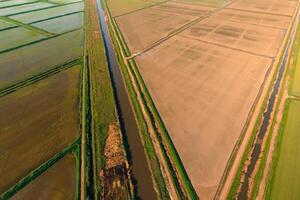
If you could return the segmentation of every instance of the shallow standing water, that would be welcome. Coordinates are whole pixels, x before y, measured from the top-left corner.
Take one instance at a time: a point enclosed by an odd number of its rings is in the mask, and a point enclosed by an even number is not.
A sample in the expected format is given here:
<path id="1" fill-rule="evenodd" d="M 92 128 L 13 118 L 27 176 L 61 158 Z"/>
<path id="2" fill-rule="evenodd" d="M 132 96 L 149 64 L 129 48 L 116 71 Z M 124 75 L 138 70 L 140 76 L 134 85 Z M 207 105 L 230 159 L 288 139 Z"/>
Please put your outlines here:
<path id="1" fill-rule="evenodd" d="M 129 152 L 129 159 L 132 171 L 136 184 L 138 198 L 143 199 L 147 199 L 152 200 L 157 199 L 156 193 L 154 189 L 150 171 L 148 165 L 146 157 L 135 118 L 134 113 L 130 104 L 129 97 L 127 94 L 123 79 L 114 49 L 112 43 L 109 33 L 107 25 L 104 18 L 102 6 L 100 0 L 97 0 L 98 13 L 99 17 L 102 34 L 103 35 L 106 52 L 106 55 L 111 75 L 116 101 L 119 118 L 123 135 L 125 135 L 127 141 L 125 141 L 127 148 Z"/>
<path id="2" fill-rule="evenodd" d="M 246 170 L 244 182 L 242 184 L 240 191 L 238 192 L 237 199 L 240 200 L 244 200 L 248 199 L 247 194 L 248 196 L 249 184 L 249 180 L 254 170 L 262 149 L 262 142 L 265 136 L 266 132 L 268 128 L 269 127 L 271 114 L 273 111 L 274 106 L 276 97 L 277 97 L 279 90 L 281 81 L 283 77 L 287 63 L 288 60 L 289 50 L 298 26 L 299 20 L 299 12 L 296 17 L 295 24 L 290 35 L 287 46 L 284 52 L 283 58 L 281 63 L 280 66 L 277 78 L 274 85 L 271 95 L 269 98 L 267 108 L 263 115 L 263 119 L 262 123 L 259 128 L 258 137 L 254 146 L 253 152 L 251 153 L 250 164 L 248 165 Z"/>

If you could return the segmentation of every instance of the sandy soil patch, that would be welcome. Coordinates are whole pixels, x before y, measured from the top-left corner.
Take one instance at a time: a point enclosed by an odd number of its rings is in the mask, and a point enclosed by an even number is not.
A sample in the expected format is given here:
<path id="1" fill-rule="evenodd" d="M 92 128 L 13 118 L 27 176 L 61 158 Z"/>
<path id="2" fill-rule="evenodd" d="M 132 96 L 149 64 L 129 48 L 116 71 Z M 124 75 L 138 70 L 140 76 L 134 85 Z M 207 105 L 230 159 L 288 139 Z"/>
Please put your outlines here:
<path id="1" fill-rule="evenodd" d="M 196 16 L 208 14 L 216 8 L 214 8 L 201 5 L 194 4 L 188 4 L 181 2 L 169 1 L 165 3 L 153 7 L 153 8 L 161 10 L 166 11 L 173 13 L 178 13 L 188 15 Z"/>
<path id="2" fill-rule="evenodd" d="M 212 199 L 220 180 L 235 143 L 238 138 L 253 102 L 267 70 L 271 63 L 271 59 L 257 56 L 229 49 L 182 37 L 176 36 L 154 49 L 136 58 L 138 65 L 152 97 L 162 117 L 183 162 L 194 187 L 201 199 Z"/>
<path id="3" fill-rule="evenodd" d="M 237 22 L 249 24 L 253 24 L 257 25 L 264 26 L 279 28 L 288 28 L 289 24 L 291 20 L 291 17 L 286 16 L 282 16 L 267 14 L 250 12 L 246 11 L 240 11 L 228 9 L 227 9 L 217 13 L 214 16 L 215 18 L 223 20 Z"/>
<path id="4" fill-rule="evenodd" d="M 284 37 L 285 32 L 283 30 L 243 23 L 233 22 L 226 20 L 222 20 L 219 18 L 211 17 L 208 19 L 198 23 L 181 33 L 180 35 L 216 44 L 224 45 L 228 47 L 236 49 L 266 56 L 274 56 L 277 52 L 280 47 L 282 41 Z"/>
<path id="5" fill-rule="evenodd" d="M 121 30 L 128 45 L 132 52 L 135 52 L 143 50 L 146 47 L 157 41 L 161 38 L 166 36 L 176 29 L 193 20 L 198 17 L 190 15 L 175 13 L 154 8 L 150 8 L 139 11 L 120 17 L 116 18 Z M 201 16 L 201 14 L 198 15 Z"/>
<path id="6" fill-rule="evenodd" d="M 153 5 L 165 1 L 163 0 L 107 0 L 108 3 L 112 14 L 113 16 L 117 16 L 129 13 L 134 11 L 137 10 L 148 7 Z"/>
<path id="7" fill-rule="evenodd" d="M 229 0 L 176 0 L 174 1 L 187 3 L 194 4 L 205 5 L 215 7 L 220 7 L 228 1 Z"/>
<path id="8" fill-rule="evenodd" d="M 237 0 L 239 1 L 233 3 L 229 8 L 232 8 L 242 10 L 247 10 L 257 12 L 270 13 L 274 14 L 292 16 L 295 9 L 297 5 L 297 1 L 293 0 L 284 0 L 286 1 L 278 0 Z"/>

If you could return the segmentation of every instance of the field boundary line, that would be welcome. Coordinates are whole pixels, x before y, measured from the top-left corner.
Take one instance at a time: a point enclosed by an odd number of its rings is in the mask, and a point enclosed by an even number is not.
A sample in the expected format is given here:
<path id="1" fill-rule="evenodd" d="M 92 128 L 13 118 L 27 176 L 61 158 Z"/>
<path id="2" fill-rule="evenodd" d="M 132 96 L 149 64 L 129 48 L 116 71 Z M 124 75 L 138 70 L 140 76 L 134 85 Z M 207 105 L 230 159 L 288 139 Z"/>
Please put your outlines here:
<path id="1" fill-rule="evenodd" d="M 22 27 L 28 30 L 38 33 L 47 37 L 51 37 L 55 35 L 56 34 L 52 33 L 40 28 L 32 26 L 33 25 L 26 24 L 22 22 L 15 20 L 11 18 L 5 17 L 1 17 L 0 15 L 0 19 L 2 19 L 8 22 L 18 25 L 20 27 Z"/>
<path id="2" fill-rule="evenodd" d="M 9 15 L 4 15 L 5 17 L 9 17 L 11 16 L 23 14 L 42 10 L 50 9 L 58 7 L 60 7 L 73 4 L 80 3 L 84 1 L 80 1 L 78 2 L 73 2 L 65 4 L 56 4 L 52 3 L 53 5 L 53 6 L 41 8 L 37 9 L 24 11 L 16 13 L 8 14 Z"/>
<path id="3" fill-rule="evenodd" d="M 274 59 L 272 62 L 273 67 L 271 67 L 266 74 L 266 76 L 272 76 L 268 78 L 271 80 L 265 80 L 260 89 L 258 95 L 255 100 L 248 115 L 247 120 L 242 130 L 239 138 L 235 145 L 233 150 L 227 163 L 226 168 L 224 172 L 216 193 L 214 199 L 221 198 L 223 199 L 231 197 L 232 193 L 235 192 L 236 177 L 241 175 L 241 169 L 239 169 L 245 165 L 241 164 L 247 159 L 247 155 L 245 158 L 245 152 L 249 152 L 251 149 L 251 145 L 255 139 L 257 130 L 262 121 L 262 116 L 267 105 L 268 100 L 272 89 L 273 84 L 277 77 L 276 75 L 279 71 L 280 64 L 282 60 L 284 53 L 282 49 L 279 55 L 279 53 L 276 64 Z M 295 21 L 295 17 L 288 28 L 288 32 L 282 42 L 282 48 L 286 48 L 288 43 L 288 38 L 292 31 L 292 28 Z M 252 130 L 247 135 L 247 131 L 252 120 L 253 120 Z M 233 172 L 233 179 L 228 181 L 228 176 Z M 239 151 L 242 151 L 239 161 L 236 161 L 236 157 L 239 156 Z M 234 171 L 232 171 L 232 167 L 236 164 L 237 169 Z M 245 146 L 244 149 L 240 149 L 243 142 L 245 142 Z M 227 194 L 224 193 L 224 189 L 225 185 L 227 188 Z M 257 108 L 260 100 L 261 102 L 261 107 Z M 244 141 L 246 139 L 244 138 L 248 137 L 248 141 Z M 297 10 L 295 14 L 293 17 L 297 15 Z M 237 182 L 240 183 L 240 178 Z M 266 96 L 261 96 L 264 94 Z M 257 112 L 255 116 L 253 115 Z"/>
<path id="4" fill-rule="evenodd" d="M 73 30 L 72 30 L 59 34 L 57 34 L 51 37 L 46 38 L 42 38 L 42 39 L 31 42 L 26 44 L 11 48 L 6 49 L 2 51 L 0 51 L 0 56 L 3 53 L 9 52 L 20 48 L 28 46 L 41 42 L 46 41 L 53 38 L 57 37 L 73 32 L 80 30 L 82 30 L 82 27 L 78 28 L 77 28 Z"/>
<path id="5" fill-rule="evenodd" d="M 158 5 L 166 3 L 172 0 L 164 0 L 166 1 L 162 1 L 157 3 L 153 2 L 153 3 L 156 3 L 148 6 L 147 6 L 137 9 L 121 14 L 120 15 L 112 16 L 112 18 L 116 18 L 121 17 L 126 15 L 131 14 L 135 12 L 137 12 L 141 10 L 148 9 L 146 8 L 151 8 Z"/>
<path id="6" fill-rule="evenodd" d="M 45 172 L 58 161 L 62 159 L 64 156 L 73 151 L 79 146 L 80 142 L 80 138 L 78 138 L 53 156 L 49 159 L 44 162 L 21 179 L 14 185 L 5 192 L 0 195 L 0 200 L 5 200 L 10 198 L 27 185 L 33 181 L 38 177 Z"/>
<path id="7" fill-rule="evenodd" d="M 81 82 L 80 86 L 81 92 L 80 94 L 81 98 L 80 111 L 80 119 L 81 125 L 80 129 L 81 133 L 81 158 L 80 163 L 81 167 L 80 174 L 81 179 L 80 182 L 80 196 L 77 200 L 85 200 L 86 194 L 86 174 L 85 170 L 86 164 L 86 145 L 85 141 L 86 133 L 85 128 L 86 114 L 85 110 L 86 98 L 86 71 L 87 63 L 86 56 L 87 58 L 86 52 L 87 54 L 86 45 L 86 34 L 87 6 L 87 0 L 84 3 L 84 17 L 83 32 L 84 30 L 83 37 L 84 37 L 83 42 L 84 40 L 83 49 L 83 64 L 81 74 Z"/>
<path id="8" fill-rule="evenodd" d="M 202 39 L 196 38 L 189 36 L 183 35 L 179 35 L 177 36 L 181 37 L 194 40 L 198 41 L 212 45 L 217 46 L 224 48 L 225 48 L 246 53 L 256 56 L 263 57 L 271 59 L 275 58 L 273 57 L 275 56 L 270 56 L 265 54 L 261 54 L 255 53 L 254 52 L 242 49 L 228 46 L 224 44 L 216 43 L 218 42 L 207 41 Z"/>
<path id="9" fill-rule="evenodd" d="M 226 9 L 226 7 L 231 5 L 234 1 L 231 1 L 223 6 L 214 10 L 210 12 L 206 15 L 201 15 L 197 18 L 191 21 L 176 29 L 171 32 L 166 36 L 149 45 L 149 46 L 138 52 L 132 54 L 128 57 L 125 59 L 131 59 L 144 53 L 149 51 L 154 48 L 162 44 L 162 43 L 175 36 L 189 28 L 198 23 L 201 21 L 208 19 L 216 13 L 222 11 L 220 10 Z"/>
<path id="10" fill-rule="evenodd" d="M 2 89 L 0 89 L 0 97 L 2 97 L 9 94 L 14 92 L 20 89 L 28 86 L 32 84 L 42 80 L 51 76 L 62 71 L 77 65 L 78 63 L 79 65 L 82 61 L 82 59 L 81 57 L 77 59 L 69 62 L 62 65 L 55 66 L 55 67 L 51 69 L 46 71 L 30 77 L 24 80 L 18 82 L 14 84 L 9 86 Z"/>
<path id="11" fill-rule="evenodd" d="M 31 25 L 32 25 L 32 24 L 46 21 L 62 17 L 68 16 L 70 15 L 74 15 L 80 13 L 84 13 L 84 10 L 80 11 L 76 11 L 71 13 L 68 13 L 60 15 L 55 16 L 40 20 L 34 21 L 27 24 Z"/>
<path id="12" fill-rule="evenodd" d="M 145 107 L 145 113 L 141 113 L 143 118 L 142 120 L 145 121 L 145 114 L 149 115 L 151 123 L 150 124 L 155 130 L 156 137 L 162 139 L 158 142 L 164 155 L 163 159 L 165 159 L 168 164 L 168 172 L 177 178 L 172 177 L 172 184 L 177 186 L 179 184 L 184 187 L 183 191 L 182 190 L 178 191 L 178 187 L 176 192 L 184 193 L 192 199 L 196 199 L 198 198 L 194 191 L 193 186 L 192 186 L 179 157 L 173 144 L 169 137 L 163 124 L 155 107 L 151 107 L 150 110 L 148 103 L 153 103 L 149 94 L 143 94 L 141 87 L 144 87 L 143 80 L 139 79 L 139 72 L 134 71 L 136 70 L 135 63 L 131 64 L 130 62 L 126 61 L 125 56 L 131 53 L 130 52 L 122 35 L 115 21 L 110 15 L 109 8 L 105 3 L 106 10 L 109 16 L 110 27 L 115 34 L 111 33 L 118 44 L 113 44 L 118 46 L 117 51 L 123 59 L 124 72 L 127 76 L 132 76 L 134 80 L 130 80 L 131 87 L 134 87 L 133 84 L 136 84 L 137 89 L 132 88 L 135 95 L 131 98 L 136 98 L 136 95 L 140 94 Z M 137 106 L 140 110 L 142 109 L 139 100 L 135 100 L 137 101 Z M 159 137 L 158 129 L 160 129 L 163 139 Z M 157 118 L 160 121 L 152 121 Z M 172 149 L 166 149 L 165 145 L 168 145 L 166 146 Z M 174 183 L 177 179 L 180 183 Z M 176 168 L 175 173 L 171 170 Z M 142 81 L 142 86 L 138 83 Z M 133 81 L 136 83 L 131 83 Z M 150 97 L 150 99 L 146 98 Z M 145 131 L 148 132 L 148 130 Z"/>
<path id="13" fill-rule="evenodd" d="M 283 14 L 268 12 L 259 11 L 255 10 L 241 9 L 235 8 L 224 8 L 227 10 L 233 10 L 243 12 L 248 12 L 253 13 L 264 14 L 273 15 L 277 16 L 288 17 L 292 18 L 294 16 L 292 15 Z"/>
<path id="14" fill-rule="evenodd" d="M 21 4 L 14 5 L 10 5 L 1 7 L 1 6 L 0 7 L 0 9 L 7 8 L 9 8 L 21 6 L 31 4 L 37 3 L 40 1 L 33 1 L 31 2 L 25 2 Z M 1 2 L 0 3 L 0 5 L 2 4 L 1 3 L 4 2 L 6 1 L 3 1 Z"/>

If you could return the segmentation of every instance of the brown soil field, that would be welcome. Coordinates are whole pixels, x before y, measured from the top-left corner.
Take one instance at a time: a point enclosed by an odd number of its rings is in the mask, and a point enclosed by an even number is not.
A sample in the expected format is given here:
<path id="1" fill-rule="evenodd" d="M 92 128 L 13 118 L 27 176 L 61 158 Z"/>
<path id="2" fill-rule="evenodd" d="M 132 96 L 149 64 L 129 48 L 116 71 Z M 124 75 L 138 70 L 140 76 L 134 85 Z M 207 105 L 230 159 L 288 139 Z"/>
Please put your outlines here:
<path id="1" fill-rule="evenodd" d="M 226 46 L 232 48 L 257 54 L 267 56 L 274 56 L 277 52 L 281 44 L 285 34 L 285 32 L 280 29 L 254 25 L 245 23 L 239 23 L 221 19 L 213 16 L 208 19 L 198 23 L 181 33 L 180 35 L 187 37 L 196 39 L 207 42 Z"/>
<path id="2" fill-rule="evenodd" d="M 271 63 L 271 59 L 258 56 L 209 44 L 191 39 L 176 36 L 149 52 L 137 57 L 136 60 L 148 89 L 169 132 L 195 188 L 201 199 L 212 199 L 221 178 L 230 155 L 243 127 L 254 99 L 264 79 L 267 70 Z"/>
<path id="3" fill-rule="evenodd" d="M 0 98 L 0 150 L 1 154 L 0 159 L 0 193 L 4 192 L 22 178 L 41 164 L 60 151 L 78 137 L 79 117 L 79 99 L 80 69 L 79 65 L 71 68 L 43 80 L 32 85 Z"/>
<path id="4" fill-rule="evenodd" d="M 76 159 L 73 154 L 68 154 L 36 179 L 10 199 L 15 200 L 28 200 L 32 199 L 39 200 L 68 200 L 75 199 L 76 185 Z"/>
<path id="5" fill-rule="evenodd" d="M 174 1 L 181 2 L 195 4 L 205 5 L 215 7 L 220 7 L 228 1 L 229 0 L 176 0 Z"/>
<path id="6" fill-rule="evenodd" d="M 270 14 L 256 13 L 244 11 L 240 11 L 228 9 L 227 9 L 220 12 L 213 16 L 217 19 L 235 22 L 246 23 L 264 26 L 278 28 L 287 28 L 289 25 L 291 18 L 292 17 L 284 16 L 272 15 Z"/>
<path id="7" fill-rule="evenodd" d="M 169 2 L 155 6 L 152 8 L 159 9 L 165 11 L 167 11 L 173 13 L 178 13 L 186 15 L 196 16 L 208 14 L 211 11 L 215 9 L 215 8 L 199 5 L 186 4 L 186 3 L 172 1 L 167 1 Z"/>
<path id="8" fill-rule="evenodd" d="M 297 0 L 284 0 L 286 1 L 278 0 L 239 0 L 235 2 L 229 7 L 229 8 L 241 10 L 247 10 L 257 12 L 270 13 L 274 14 L 292 16 L 295 9 L 297 5 Z"/>
<path id="9" fill-rule="evenodd" d="M 297 1 L 261 0 L 255 0 L 219 1 L 219 5 L 227 5 L 218 9 L 213 8 L 205 10 L 208 6 L 199 7 L 199 1 L 189 0 L 174 0 L 115 18 L 131 51 L 135 53 L 153 44 L 157 45 L 140 54 L 134 54 L 136 61 L 146 85 L 155 104 L 182 160 L 186 170 L 197 193 L 201 199 L 213 199 L 221 180 L 231 154 L 242 132 L 251 109 L 258 96 L 264 81 L 268 78 L 267 73 L 276 64 L 275 60 L 279 55 L 284 37 L 290 24 Z M 203 17 L 184 30 L 177 29 L 201 16 Z M 176 16 L 166 17 L 163 13 L 172 13 L 176 12 Z M 183 21 L 181 16 L 191 17 Z"/>
<path id="10" fill-rule="evenodd" d="M 129 48 L 134 52 L 140 51 L 157 41 L 161 38 L 166 36 L 175 30 L 197 18 L 196 16 L 190 15 L 186 15 L 187 11 L 181 10 L 175 13 L 166 11 L 160 7 L 154 8 L 144 9 L 133 13 L 116 18 L 118 24 L 123 34 L 125 39 L 128 43 Z M 197 8 L 199 6 L 192 6 Z M 184 12 L 186 14 L 180 14 Z M 201 14 L 198 15 L 201 16 Z"/>
<path id="11" fill-rule="evenodd" d="M 122 15 L 128 13 L 151 6 L 164 1 L 165 0 L 107 0 L 108 3 L 112 14 L 114 16 Z"/>
<path id="12" fill-rule="evenodd" d="M 82 30 L 75 31 L 53 38 L 37 43 L 19 48 L 15 50 L 0 54 L 0 89 L 14 83 L 25 79 L 33 75 L 38 74 L 51 68 L 77 59 L 82 56 L 82 36 Z"/>

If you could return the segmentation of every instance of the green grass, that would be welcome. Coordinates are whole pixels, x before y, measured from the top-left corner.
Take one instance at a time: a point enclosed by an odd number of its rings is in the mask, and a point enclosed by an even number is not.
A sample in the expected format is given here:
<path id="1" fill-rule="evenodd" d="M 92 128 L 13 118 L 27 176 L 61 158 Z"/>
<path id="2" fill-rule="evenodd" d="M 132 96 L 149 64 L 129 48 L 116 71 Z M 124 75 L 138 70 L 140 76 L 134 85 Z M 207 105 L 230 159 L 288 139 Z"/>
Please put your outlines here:
<path id="1" fill-rule="evenodd" d="M 88 112 L 90 112 L 88 121 L 91 134 L 89 138 L 92 152 L 92 160 L 93 176 L 94 183 L 92 183 L 94 192 L 93 199 L 100 199 L 100 195 L 102 191 L 102 187 L 99 175 L 105 164 L 104 149 L 106 141 L 108 128 L 110 124 L 115 123 L 119 124 L 116 115 L 116 104 L 108 65 L 106 60 L 106 56 L 103 39 L 101 34 L 95 36 L 94 32 L 99 31 L 98 16 L 96 7 L 86 5 L 86 9 L 90 9 L 85 13 L 89 13 L 89 18 L 86 17 L 85 21 L 86 41 L 87 50 L 86 55 L 87 55 L 88 83 L 87 95 L 89 96 L 89 108 Z M 131 189 L 127 188 L 129 194 Z M 94 9 L 96 10 L 89 10 Z"/>
<path id="2" fill-rule="evenodd" d="M 285 73 L 283 79 L 282 83 L 286 83 L 288 73 L 292 77 L 289 81 L 289 93 L 292 93 L 293 85 L 295 81 L 293 81 L 293 77 L 295 76 L 295 70 L 299 63 L 298 59 L 299 55 L 299 51 L 300 43 L 299 41 L 300 37 L 300 27 L 298 24 L 297 30 L 293 44 L 290 57 L 289 58 L 287 69 L 287 73 Z M 264 151 L 263 151 L 260 165 L 257 173 L 254 178 L 254 186 L 253 191 L 251 194 L 250 199 L 255 199 L 259 191 L 259 185 L 263 175 L 263 173 L 265 169 L 267 157 L 269 152 L 271 139 L 274 133 L 274 127 L 276 122 L 276 118 L 275 117 L 271 124 L 270 131 L 270 133 L 267 139 Z M 277 116 L 279 109 L 279 107 L 284 91 L 285 88 L 281 88 L 280 91 L 278 99 L 280 99 L 279 100 L 276 105 L 274 116 Z"/>
<path id="3" fill-rule="evenodd" d="M 177 191 L 180 197 L 182 195 L 181 190 L 174 170 L 172 164 L 173 163 L 176 168 L 176 170 L 184 184 L 185 190 L 190 199 L 196 199 L 198 198 L 189 179 L 177 152 L 158 113 L 144 83 L 142 78 L 134 61 L 129 62 L 129 69 L 125 70 L 124 71 L 123 75 L 129 71 L 134 77 L 138 87 L 139 92 L 141 95 L 149 115 L 152 121 L 153 126 L 156 127 L 157 122 L 162 132 L 162 136 L 158 134 L 159 141 L 165 157 L 169 165 L 169 169 L 176 186 L 177 186 Z M 118 34 L 116 36 L 122 43 L 122 47 L 127 56 L 130 55 L 130 52 L 118 27 L 114 20 L 111 22 Z M 168 153 L 162 143 L 162 139 L 167 144 Z M 118 46 L 115 41 L 115 47 L 119 47 Z M 132 85 L 131 80 L 129 80 L 129 84 Z M 137 80 L 141 81 L 141 85 L 139 84 Z M 143 88 L 144 94 L 141 90 L 141 86 Z M 171 157 L 172 161 L 169 160 L 169 157 Z M 121 50 L 117 48 L 117 52 Z M 123 67 L 127 68 L 123 63 Z M 135 94 L 131 95 L 131 96 L 135 97 Z M 120 57 L 121 52 L 118 56 Z M 107 8 L 107 5 L 104 6 Z M 118 60 L 122 60 L 121 58 Z"/>
<path id="4" fill-rule="evenodd" d="M 266 193 L 266 199 L 270 199 L 274 200 L 281 199 L 287 199 L 291 200 L 295 199 L 300 199 L 300 179 L 297 177 L 300 177 L 300 147 L 299 149 L 300 136 L 299 132 L 300 128 L 300 102 L 296 100 L 287 99 L 283 116 L 276 142 L 276 147 L 273 156 L 273 163 L 271 169 L 268 183 Z"/>
<path id="5" fill-rule="evenodd" d="M 257 118 L 256 119 L 255 125 L 252 132 L 246 147 L 234 179 L 229 192 L 227 196 L 227 199 L 234 199 L 240 185 L 240 182 L 244 167 L 244 163 L 245 163 L 248 157 L 250 151 L 255 140 L 255 137 L 261 123 L 263 114 L 267 105 L 269 97 L 273 85 L 274 84 L 270 84 L 268 88 L 268 95 L 265 96 Z M 270 133 L 267 139 L 266 144 L 265 150 L 263 152 L 261 163 L 260 163 L 258 171 L 254 178 L 254 185 L 253 192 L 250 197 L 250 199 L 254 199 L 258 193 L 259 185 L 260 182 L 263 174 L 265 164 L 266 164 L 267 153 L 268 153 L 270 147 L 269 147 L 272 134 L 274 126 L 274 119 L 271 125 Z M 271 83 L 275 83 L 274 82 L 276 79 L 281 62 L 282 62 L 283 55 L 282 53 L 279 61 L 276 67 L 275 73 L 274 73 L 272 78 Z M 281 99 L 283 94 L 283 90 L 281 90 L 279 94 L 279 102 L 280 102 Z M 277 102 L 275 110 L 275 116 L 278 111 L 278 107 L 279 103 Z M 286 74 L 285 74 L 282 82 L 284 83 L 286 78 Z M 297 29 L 296 37 L 298 37 L 298 34 L 299 30 L 298 31 Z M 287 34 L 291 34 L 290 30 Z M 286 47 L 287 46 L 287 42 L 286 41 L 285 46 Z M 233 163 L 233 158 L 232 161 L 228 161 Z M 239 146 L 241 142 L 240 140 L 239 144 Z M 294 23 L 295 19 L 294 21 L 291 23 Z"/>
<path id="6" fill-rule="evenodd" d="M 137 99 L 136 94 L 133 88 L 127 68 L 123 61 L 123 58 L 121 57 L 121 53 L 119 48 L 115 37 L 112 37 L 112 39 L 117 55 L 123 77 L 125 81 L 126 87 L 130 97 L 135 113 L 139 128 L 141 136 L 142 136 L 144 142 L 144 146 L 146 150 L 147 155 L 150 162 L 149 163 L 150 167 L 156 187 L 158 190 L 158 194 L 160 199 L 169 199 L 169 195 L 165 185 L 164 180 L 162 174 L 160 170 L 160 166 L 158 161 L 156 155 L 151 139 L 148 132 L 147 126 L 144 120 L 142 111 Z M 112 28 L 110 23 L 109 26 L 110 32 L 112 32 Z"/>
<path id="7" fill-rule="evenodd" d="M 300 97 L 300 30 L 298 30 L 297 33 L 292 53 L 292 66 L 293 66 L 291 70 L 291 77 L 289 85 L 289 94 L 292 95 Z"/>

